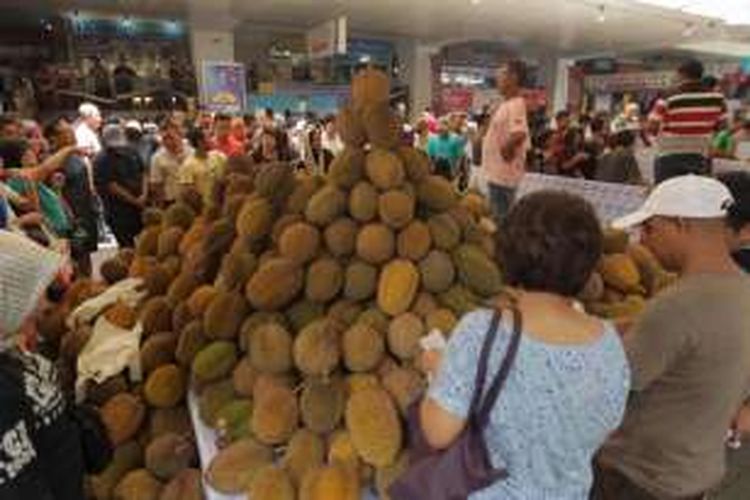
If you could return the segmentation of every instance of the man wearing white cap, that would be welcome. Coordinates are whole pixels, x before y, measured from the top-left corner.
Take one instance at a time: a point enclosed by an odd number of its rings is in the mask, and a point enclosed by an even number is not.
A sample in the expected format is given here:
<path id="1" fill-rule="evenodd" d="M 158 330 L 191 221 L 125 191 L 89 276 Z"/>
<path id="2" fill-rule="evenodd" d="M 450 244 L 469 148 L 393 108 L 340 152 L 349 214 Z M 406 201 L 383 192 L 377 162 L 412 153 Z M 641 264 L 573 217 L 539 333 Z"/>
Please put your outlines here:
<path id="1" fill-rule="evenodd" d="M 79 108 L 79 119 L 75 126 L 75 134 L 78 147 L 82 148 L 89 157 L 93 157 L 101 151 L 102 147 L 99 139 L 98 132 L 102 123 L 102 118 L 98 107 L 91 103 L 83 103 Z"/>
<path id="2" fill-rule="evenodd" d="M 632 373 L 632 392 L 622 426 L 601 450 L 597 464 L 592 500 L 698 500 L 722 479 L 725 469 L 724 439 L 730 423 L 750 391 L 750 282 L 731 258 L 726 233 L 726 215 L 733 202 L 732 193 L 720 182 L 711 178 L 689 175 L 666 180 L 653 191 L 641 209 L 614 224 L 622 228 L 640 227 L 643 241 L 666 268 L 680 273 L 680 281 L 655 298 L 624 339 Z"/>

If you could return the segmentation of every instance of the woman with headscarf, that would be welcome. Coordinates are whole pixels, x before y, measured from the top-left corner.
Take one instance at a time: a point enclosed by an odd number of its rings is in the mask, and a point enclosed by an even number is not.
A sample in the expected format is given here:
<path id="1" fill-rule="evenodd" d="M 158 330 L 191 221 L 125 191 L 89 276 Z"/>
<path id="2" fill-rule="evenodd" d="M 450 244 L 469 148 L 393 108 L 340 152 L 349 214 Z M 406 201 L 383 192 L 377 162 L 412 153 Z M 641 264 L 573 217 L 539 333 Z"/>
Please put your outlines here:
<path id="1" fill-rule="evenodd" d="M 0 319 L 0 497 L 4 500 L 70 500 L 83 498 L 84 461 L 79 429 L 66 402 L 59 384 L 57 372 L 48 360 L 27 350 L 26 346 L 35 334 L 35 316 L 47 288 L 64 266 L 64 256 L 38 246 L 22 236 L 0 230 L 0 305 L 2 312 Z"/>

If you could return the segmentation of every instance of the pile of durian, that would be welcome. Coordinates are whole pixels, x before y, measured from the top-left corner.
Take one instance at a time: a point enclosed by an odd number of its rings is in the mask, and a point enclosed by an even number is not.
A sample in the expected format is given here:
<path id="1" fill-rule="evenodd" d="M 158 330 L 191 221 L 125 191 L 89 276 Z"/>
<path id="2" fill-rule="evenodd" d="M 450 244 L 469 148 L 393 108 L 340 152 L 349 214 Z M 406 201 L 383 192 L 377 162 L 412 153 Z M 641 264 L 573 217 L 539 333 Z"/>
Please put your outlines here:
<path id="1" fill-rule="evenodd" d="M 255 500 L 344 500 L 360 498 L 362 490 L 372 487 L 384 499 L 388 486 L 406 463 L 404 418 L 408 406 L 421 396 L 427 383 L 416 365 L 420 339 L 435 328 L 448 335 L 460 317 L 502 291 L 501 271 L 495 261 L 495 232 L 485 200 L 475 193 L 459 197 L 450 181 L 431 174 L 431 163 L 423 153 L 400 144 L 398 119 L 390 113 L 387 100 L 388 80 L 383 74 L 368 69 L 354 80 L 351 104 L 340 111 L 339 126 L 346 147 L 323 178 L 295 172 L 286 164 L 255 165 L 244 159 L 231 161 L 210 205 L 190 191 L 164 212 L 148 211 L 134 252 L 123 252 L 103 265 L 102 274 L 111 284 L 127 277 L 142 277 L 148 298 L 135 309 L 118 303 L 106 313 L 110 322 L 127 328 L 140 321 L 144 330 L 141 351 L 143 383 L 134 383 L 122 375 L 90 389 L 116 448 L 115 459 L 105 472 L 90 479 L 92 497 L 130 500 L 203 498 L 201 479 L 220 493 L 244 495 Z M 198 469 L 197 453 L 185 401 L 190 390 L 195 391 L 202 421 L 217 431 L 220 450 L 203 475 Z M 58 332 L 65 358 L 73 361 L 86 337 L 86 331 Z"/>

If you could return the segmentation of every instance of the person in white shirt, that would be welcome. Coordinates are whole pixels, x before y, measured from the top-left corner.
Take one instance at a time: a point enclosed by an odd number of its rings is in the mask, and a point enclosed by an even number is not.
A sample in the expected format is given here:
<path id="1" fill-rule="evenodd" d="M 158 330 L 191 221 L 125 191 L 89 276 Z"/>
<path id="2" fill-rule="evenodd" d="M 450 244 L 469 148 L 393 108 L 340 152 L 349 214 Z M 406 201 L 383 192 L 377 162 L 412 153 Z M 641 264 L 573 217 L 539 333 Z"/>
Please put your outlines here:
<path id="1" fill-rule="evenodd" d="M 158 206 L 165 206 L 176 200 L 180 191 L 180 170 L 184 162 L 192 153 L 192 149 L 185 144 L 182 130 L 178 123 L 168 119 L 161 127 L 162 145 L 152 158 L 149 175 L 151 200 Z"/>
<path id="2" fill-rule="evenodd" d="M 96 156 L 102 148 L 98 133 L 102 123 L 102 119 L 100 111 L 96 105 L 89 103 L 83 103 L 79 108 L 79 118 L 75 126 L 74 130 L 77 146 L 83 150 L 89 158 Z"/>
<path id="3" fill-rule="evenodd" d="M 332 155 L 336 156 L 342 152 L 344 148 L 343 142 L 338 132 L 335 116 L 331 115 L 324 120 L 324 125 L 321 136 L 322 146 L 323 149 L 329 151 Z"/>

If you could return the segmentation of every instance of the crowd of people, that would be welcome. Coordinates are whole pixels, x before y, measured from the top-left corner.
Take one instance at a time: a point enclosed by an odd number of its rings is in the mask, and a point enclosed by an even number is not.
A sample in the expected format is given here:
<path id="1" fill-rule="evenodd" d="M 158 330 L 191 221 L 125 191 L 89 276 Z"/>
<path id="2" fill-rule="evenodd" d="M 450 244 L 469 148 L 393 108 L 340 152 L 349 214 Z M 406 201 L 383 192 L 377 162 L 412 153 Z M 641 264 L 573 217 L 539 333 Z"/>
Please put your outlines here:
<path id="1" fill-rule="evenodd" d="M 43 127 L 31 120 L 21 120 L 11 115 L 0 116 L 0 157 L 4 171 L 0 209 L 2 227 L 19 231 L 45 246 L 66 242 L 81 274 L 91 275 L 91 255 L 110 231 L 120 247 L 132 247 L 136 236 L 142 229 L 141 212 L 149 206 L 162 207 L 169 205 L 186 189 L 196 189 L 205 201 L 209 201 L 216 180 L 222 175 L 227 162 L 233 158 L 249 158 L 256 163 L 284 161 L 296 168 L 318 173 L 326 172 L 333 159 L 343 148 L 333 116 L 320 120 L 310 116 L 292 125 L 268 109 L 260 116 L 233 117 L 221 114 L 203 113 L 192 120 L 181 114 L 164 115 L 157 123 L 115 117 L 105 120 L 95 104 L 81 104 L 76 118 L 56 117 Z"/>

